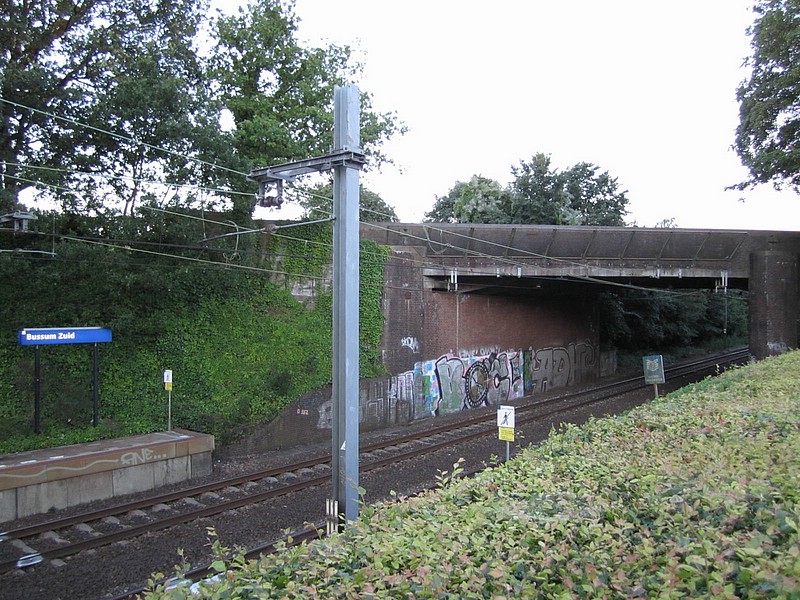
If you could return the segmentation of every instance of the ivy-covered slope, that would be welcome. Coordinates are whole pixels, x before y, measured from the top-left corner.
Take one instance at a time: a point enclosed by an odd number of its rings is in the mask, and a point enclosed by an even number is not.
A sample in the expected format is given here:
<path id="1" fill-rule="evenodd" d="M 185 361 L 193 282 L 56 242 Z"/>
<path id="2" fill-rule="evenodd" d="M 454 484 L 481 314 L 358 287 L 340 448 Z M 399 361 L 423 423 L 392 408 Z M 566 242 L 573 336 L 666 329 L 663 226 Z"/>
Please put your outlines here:
<path id="1" fill-rule="evenodd" d="M 443 478 L 442 490 L 384 505 L 365 507 L 360 519 L 344 533 L 295 548 L 253 563 L 236 562 L 221 583 L 201 587 L 200 598 L 614 598 L 643 597 L 676 598 L 797 598 L 800 582 L 800 353 L 796 352 L 748 366 L 696 384 L 621 416 L 563 428 L 541 445 L 524 450 L 514 460 L 469 479 L 458 478 L 458 468 Z M 151 592 L 150 598 L 189 596 L 187 590 Z"/>
<path id="2" fill-rule="evenodd" d="M 16 248 L 53 251 L 55 256 L 9 253 L 0 255 L 0 454 L 165 429 L 167 425 L 167 397 L 163 383 L 163 370 L 173 370 L 172 426 L 214 434 L 220 445 L 275 417 L 283 407 L 306 391 L 329 384 L 331 376 L 331 300 L 329 283 L 330 224 L 292 228 L 290 237 L 223 239 L 219 247 L 199 248 L 196 241 L 210 234 L 183 220 L 161 230 L 154 224 L 142 232 L 140 222 L 78 223 L 77 229 L 52 237 L 2 237 L 1 242 Z M 71 327 L 96 326 L 112 328 L 113 342 L 100 345 L 100 427 L 92 427 L 92 349 L 88 346 L 41 346 L 43 434 L 33 435 L 34 349 L 17 345 L 17 330 L 27 327 Z M 361 364 L 363 377 L 379 374 L 383 269 L 388 250 L 366 241 L 362 245 L 361 284 Z M 290 294 L 294 284 L 319 281 L 313 302 L 301 304 Z M 58 222 L 52 227 L 63 232 L 70 225 Z M 120 238 L 137 238 L 126 246 L 120 246 Z"/>

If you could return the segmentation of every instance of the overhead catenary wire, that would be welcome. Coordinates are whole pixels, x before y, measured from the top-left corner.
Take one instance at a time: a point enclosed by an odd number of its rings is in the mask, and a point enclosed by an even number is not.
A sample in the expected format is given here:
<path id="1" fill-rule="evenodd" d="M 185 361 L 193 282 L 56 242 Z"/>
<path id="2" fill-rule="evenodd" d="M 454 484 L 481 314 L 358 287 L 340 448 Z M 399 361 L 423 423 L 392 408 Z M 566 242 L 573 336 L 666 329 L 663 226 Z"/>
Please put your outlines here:
<path id="1" fill-rule="evenodd" d="M 55 234 L 55 237 L 63 240 L 95 245 L 128 252 L 140 253 L 178 260 L 186 260 L 203 267 L 226 268 L 230 267 L 270 274 L 275 274 L 290 277 L 305 278 L 330 283 L 330 277 L 300 273 L 292 273 L 275 269 L 267 269 L 232 263 L 207 260 L 164 252 L 156 252 L 133 247 L 130 243 L 157 245 L 163 247 L 182 246 L 153 242 L 114 240 L 107 240 Z M 668 295 L 673 297 L 692 296 L 700 296 L 706 294 L 708 290 L 696 290 L 679 292 L 675 290 L 666 290 L 628 284 L 617 284 L 617 286 L 654 295 Z M 301 258 L 305 260 L 320 260 L 330 264 L 330 259 L 311 255 L 271 254 L 277 257 Z M 425 288 L 413 288 L 406 286 L 395 286 L 384 282 L 384 288 L 412 292 L 422 293 L 429 290 Z M 520 291 L 519 286 L 505 285 L 501 283 L 493 282 L 491 287 L 495 289 L 506 289 L 510 291 Z M 564 282 L 564 278 L 546 277 L 540 277 L 536 279 Z M 188 249 L 203 250 L 208 249 L 198 246 L 188 246 Z M 26 256 L 26 260 L 43 260 L 35 256 Z M 55 257 L 55 253 L 41 251 L 41 253 Z M 746 300 L 732 296 L 731 300 L 742 301 Z M 300 238 L 293 238 L 299 241 L 314 243 Z M 261 254 L 257 251 L 242 251 L 254 254 Z M 227 249 L 214 249 L 224 253 Z M 170 268 L 165 265 L 155 265 L 161 267 Z M 612 285 L 612 282 L 603 282 L 607 285 Z M 52 234 L 38 234 L 48 236 Z M 366 264 L 378 264 L 378 262 Z M 143 265 L 152 263 L 140 263 Z"/>
<path id="2" fill-rule="evenodd" d="M 579 277 L 571 276 L 558 279 L 577 281 L 599 285 L 643 291 L 654 291 L 654 288 L 626 283 L 616 282 L 585 276 Z M 330 243 L 283 235 L 275 233 L 274 237 L 297 241 L 301 241 L 309 244 L 332 247 Z M 420 268 L 443 268 L 443 266 L 429 261 L 411 259 L 412 263 Z M 472 255 L 493 260 L 500 257 L 475 251 L 468 251 Z M 657 292 L 666 295 L 677 296 L 685 293 L 680 291 L 658 289 Z M 369 222 L 359 222 L 363 225 L 389 231 L 395 231 L 384 226 Z M 502 261 L 513 266 L 525 267 L 526 263 L 509 259 Z M 395 232 L 400 235 L 422 241 L 426 239 L 406 232 Z M 588 268 L 591 266 L 573 261 L 565 260 L 565 262 Z M 485 242 L 481 239 L 462 235 L 462 237 L 476 241 Z M 528 252 L 535 257 L 551 258 L 536 253 Z M 511 250 L 516 250 L 509 246 L 497 244 L 503 248 Z M 519 289 L 512 286 L 502 286 L 511 289 Z M 496 283 L 493 287 L 500 287 Z M 544 277 L 541 279 L 554 279 Z M 434 227 L 430 228 L 439 229 Z"/>
<path id="3" fill-rule="evenodd" d="M 21 104 L 10 100 L 6 98 L 0 97 L 1 102 L 51 118 L 58 120 L 125 141 L 131 142 L 144 147 L 202 165 L 223 170 L 237 175 L 246 176 L 248 174 L 234 169 L 206 161 L 167 149 L 156 146 L 129 136 L 117 133 L 94 126 L 74 119 Z"/>
<path id="4" fill-rule="evenodd" d="M 90 241 L 71 236 L 62 236 L 62 239 L 111 248 L 120 250 L 170 258 L 220 267 L 240 269 L 250 271 L 288 276 L 293 277 L 300 277 L 317 280 L 325 280 L 330 278 L 323 277 L 307 274 L 300 274 L 234 263 L 222 263 L 198 258 L 152 251 L 128 246 L 121 246 L 104 242 L 94 241 Z"/>
<path id="5" fill-rule="evenodd" d="M 30 111 L 123 140 L 192 162 L 246 177 L 247 173 L 219 165 L 164 148 L 156 146 L 135 138 L 110 131 L 73 119 L 31 107 L 0 97 L 0 101 L 16 107 Z M 427 231 L 436 231 L 465 239 L 495 246 L 500 249 L 513 250 L 533 257 L 546 259 L 584 268 L 591 269 L 591 265 L 560 257 L 551 257 L 478 238 L 457 232 L 445 230 L 431 225 L 424 225 L 427 237 Z M 403 232 L 394 232 L 429 244 L 438 244 L 446 248 L 457 249 L 472 256 L 485 258 L 518 267 L 526 267 L 526 263 L 507 258 L 479 252 L 451 244 L 445 244 Z M 651 288 L 609 281 L 589 276 L 571 275 L 570 279 L 608 286 L 614 286 L 626 288 L 650 290 Z M 6 176 L 35 185 L 43 185 L 63 191 L 72 191 L 66 188 L 11 175 Z M 449 267 L 443 264 L 437 265 L 426 261 L 427 268 L 439 268 L 447 270 Z M 327 200 L 328 198 L 297 186 L 293 186 L 308 194 Z M 388 227 L 382 227 L 372 222 L 361 222 L 365 225 L 391 231 Z M 208 191 L 227 194 L 236 193 L 247 195 L 247 193 L 208 189 Z M 379 215 L 390 216 L 370 209 L 363 209 L 364 211 Z M 163 182 L 150 182 L 173 187 L 180 185 Z M 671 293 L 666 289 L 661 291 L 665 293 Z M 198 186 L 194 186 L 198 189 L 203 190 Z M 143 208 L 155 208 L 147 206 Z"/>
<path id="6" fill-rule="evenodd" d="M 627 283 L 616 282 L 603 279 L 585 276 L 566 276 L 557 278 L 549 277 L 539 277 L 539 279 L 557 279 L 563 281 L 574 281 L 595 284 L 603 286 L 652 292 L 674 296 L 685 295 L 685 293 L 672 290 L 659 289 Z M 447 272 L 451 267 L 424 260 L 404 259 L 405 262 L 413 262 L 412 267 L 441 269 Z M 312 279 L 329 280 L 328 278 L 307 274 L 289 273 L 279 271 L 253 267 L 248 267 L 253 270 L 260 270 L 267 273 L 283 274 L 287 276 L 304 277 Z M 207 219 L 184 213 L 146 205 L 139 208 L 159 211 L 181 217 L 206 221 Z M 330 243 L 272 233 L 276 237 L 288 240 L 301 241 L 308 244 L 332 247 Z M 189 259 L 221 266 L 231 265 L 230 261 L 222 264 L 215 261 L 204 261 L 179 255 L 140 250 L 142 252 L 167 256 L 178 259 Z M 63 239 L 101 244 L 102 242 L 97 239 L 84 239 L 72 236 L 71 238 L 59 236 Z M 501 258 L 499 257 L 475 251 L 468 251 L 471 255 L 494 260 Z M 133 243 L 142 243 L 134 241 L 127 241 L 125 246 L 118 246 L 108 243 L 110 247 L 122 248 L 133 251 L 140 251 L 129 245 Z M 526 263 L 505 259 L 501 261 L 514 266 L 527 266 Z M 328 221 L 329 219 L 310 222 L 301 221 L 291 226 L 299 226 Z M 361 224 L 380 229 L 388 230 L 390 229 L 370 222 L 361 222 Z M 425 242 L 425 238 L 402 232 L 396 232 L 402 235 Z M 217 221 L 211 221 L 217 224 L 237 228 L 236 224 L 231 222 Z M 493 288 L 520 289 L 516 286 L 506 286 L 493 283 Z M 201 250 L 208 249 L 201 246 L 191 246 L 185 245 L 183 248 Z M 253 233 L 264 232 L 264 228 L 247 230 L 246 233 Z M 485 241 L 469 236 L 461 236 L 476 241 Z M 161 242 L 152 242 L 164 246 L 170 246 Z M 243 268 L 248 268 L 244 265 L 234 265 Z M 582 264 L 572 261 L 566 261 L 575 264 Z M 590 265 L 581 265 L 588 268 Z M 224 248 L 219 250 L 225 252 Z"/>
<path id="7" fill-rule="evenodd" d="M 434 225 L 422 224 L 423 228 L 435 231 L 456 236 L 467 240 L 495 246 L 500 249 L 513 251 L 536 258 L 546 259 L 555 262 L 559 262 L 589 270 L 594 269 L 592 265 L 566 258 L 548 256 L 538 253 L 479 238 L 440 228 Z M 362 223 L 370 227 L 396 233 L 398 235 L 426 242 L 429 246 L 434 243 L 448 248 L 456 249 L 472 256 L 486 258 L 519 267 L 527 267 L 527 263 L 521 262 L 506 258 L 480 252 L 463 247 L 433 241 L 428 237 L 424 238 L 402 231 L 374 223 Z M 586 275 L 566 275 L 559 279 L 578 281 L 606 286 L 650 291 L 655 288 L 611 281 L 597 277 Z M 683 293 L 664 289 L 658 291 L 667 295 L 679 295 Z M 454 269 L 450 265 L 437 267 L 446 270 Z"/>
<path id="8" fill-rule="evenodd" d="M 81 127 L 107 135 L 169 155 L 181 158 L 187 161 L 217 169 L 247 178 L 249 174 L 241 171 L 206 161 L 178 152 L 150 144 L 127 135 L 114 132 L 91 125 L 83 122 L 19 103 L 0 97 L 0 101 L 13 106 Z M 32 180 L 18 178 L 16 179 L 37 185 L 43 185 L 66 191 L 72 191 L 67 189 Z M 246 192 L 236 192 L 232 190 L 220 190 L 214 193 L 252 195 Z M 162 181 L 161 185 L 174 185 Z M 12 175 L 6 174 L 5 176 L 12 177 Z"/>
<path id="9" fill-rule="evenodd" d="M 254 196 L 252 192 L 242 192 L 221 188 L 215 188 L 202 186 L 191 184 L 182 184 L 123 175 L 117 175 L 102 173 L 96 173 L 85 171 L 40 165 L 35 165 L 6 161 L 5 164 L 24 168 L 25 169 L 63 173 L 81 175 L 89 177 L 107 180 L 118 180 L 129 181 L 135 183 L 142 183 L 178 189 L 186 189 L 225 195 Z M 8 177 L 40 185 L 54 187 L 53 185 L 46 182 L 24 179 L 18 176 L 12 175 L 7 175 Z"/>

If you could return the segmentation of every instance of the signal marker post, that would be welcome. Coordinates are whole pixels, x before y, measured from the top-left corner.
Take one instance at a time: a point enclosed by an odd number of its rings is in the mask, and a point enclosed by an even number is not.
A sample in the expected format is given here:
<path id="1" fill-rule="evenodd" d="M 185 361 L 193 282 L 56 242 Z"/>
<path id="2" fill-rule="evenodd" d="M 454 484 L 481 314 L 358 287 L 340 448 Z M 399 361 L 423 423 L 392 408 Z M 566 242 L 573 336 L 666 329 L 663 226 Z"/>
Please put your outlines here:
<path id="1" fill-rule="evenodd" d="M 506 461 L 510 460 L 510 442 L 514 442 L 515 424 L 515 410 L 513 406 L 499 406 L 497 413 L 497 420 L 499 431 L 499 439 L 506 441 Z"/>
<path id="2" fill-rule="evenodd" d="M 165 389 L 168 394 L 168 425 L 167 430 L 170 431 L 172 430 L 171 419 L 171 392 L 173 388 L 172 375 L 172 370 L 165 370 L 163 376 L 164 383 Z"/>
<path id="3" fill-rule="evenodd" d="M 658 388 L 658 384 L 665 384 L 665 379 L 663 359 L 662 355 L 653 355 L 643 357 L 643 366 L 645 383 L 654 385 L 655 398 L 659 398 Z"/>

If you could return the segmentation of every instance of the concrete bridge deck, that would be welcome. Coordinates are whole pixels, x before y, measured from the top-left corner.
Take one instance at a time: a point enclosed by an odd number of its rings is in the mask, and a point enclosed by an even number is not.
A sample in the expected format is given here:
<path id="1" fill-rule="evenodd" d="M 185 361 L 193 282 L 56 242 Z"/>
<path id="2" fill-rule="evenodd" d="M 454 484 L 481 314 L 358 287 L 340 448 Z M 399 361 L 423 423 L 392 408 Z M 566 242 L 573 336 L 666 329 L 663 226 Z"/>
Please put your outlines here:
<path id="1" fill-rule="evenodd" d="M 798 347 L 798 317 L 800 313 L 800 232 L 673 229 L 619 227 L 580 227 L 528 225 L 428 224 L 364 223 L 361 227 L 361 237 L 392 247 L 396 255 L 403 254 L 416 265 L 421 265 L 425 287 L 430 291 L 455 291 L 460 294 L 527 295 L 560 293 L 562 297 L 579 297 L 588 293 L 587 283 L 655 288 L 737 288 L 749 291 L 749 330 L 751 351 L 758 359 Z"/>
<path id="2" fill-rule="evenodd" d="M 531 225 L 431 224 L 362 224 L 361 237 L 397 248 L 413 249 L 426 263 L 425 274 L 431 281 L 449 279 L 455 269 L 463 284 L 474 278 L 596 278 L 637 282 L 645 279 L 653 288 L 660 285 L 653 280 L 664 280 L 661 285 L 674 285 L 674 279 L 685 279 L 685 287 L 699 285 L 691 279 L 716 280 L 725 277 L 729 287 L 747 289 L 750 276 L 750 257 L 754 252 L 777 251 L 800 255 L 800 232 L 712 230 Z"/>

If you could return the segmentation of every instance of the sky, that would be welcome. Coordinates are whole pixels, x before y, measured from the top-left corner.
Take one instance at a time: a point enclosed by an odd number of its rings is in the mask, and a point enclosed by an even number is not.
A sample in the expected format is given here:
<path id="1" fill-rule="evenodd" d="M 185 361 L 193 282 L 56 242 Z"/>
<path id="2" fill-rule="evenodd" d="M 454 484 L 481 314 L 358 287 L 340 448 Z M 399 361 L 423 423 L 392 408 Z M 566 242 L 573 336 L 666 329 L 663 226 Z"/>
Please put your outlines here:
<path id="1" fill-rule="evenodd" d="M 742 192 L 724 189 L 745 179 L 747 174 L 732 146 L 739 115 L 735 89 L 748 76 L 742 61 L 751 54 L 746 28 L 754 21 L 749 0 L 674 0 L 670 2 L 635 0 L 493 0 L 403 0 L 296 0 L 295 12 L 300 19 L 298 37 L 307 45 L 348 44 L 365 69 L 355 84 L 372 95 L 375 109 L 394 112 L 409 131 L 383 148 L 398 166 L 361 174 L 362 183 L 394 207 L 402 222 L 420 222 L 439 196 L 445 196 L 456 183 L 480 174 L 508 185 L 512 167 L 540 152 L 550 155 L 553 167 L 561 171 L 581 162 L 593 163 L 617 179 L 629 200 L 627 222 L 648 228 L 670 218 L 681 228 L 800 230 L 800 195 L 766 185 Z"/>

